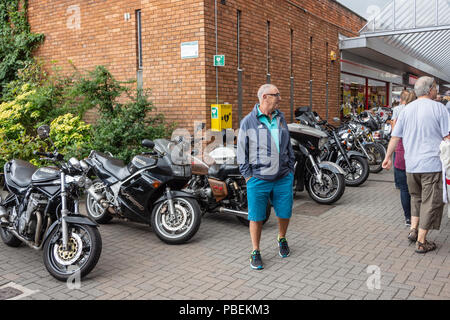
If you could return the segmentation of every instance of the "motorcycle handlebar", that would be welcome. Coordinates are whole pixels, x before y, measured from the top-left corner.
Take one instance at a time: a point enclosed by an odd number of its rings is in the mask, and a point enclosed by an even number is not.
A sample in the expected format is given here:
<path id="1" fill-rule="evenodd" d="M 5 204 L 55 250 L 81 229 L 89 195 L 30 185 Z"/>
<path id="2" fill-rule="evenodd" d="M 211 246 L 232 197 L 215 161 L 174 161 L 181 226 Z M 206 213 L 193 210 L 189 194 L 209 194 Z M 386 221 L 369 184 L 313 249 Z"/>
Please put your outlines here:
<path id="1" fill-rule="evenodd" d="M 33 151 L 34 156 L 35 155 L 42 156 L 49 158 L 54 158 L 54 157 L 53 153 L 49 153 L 43 152 Z"/>

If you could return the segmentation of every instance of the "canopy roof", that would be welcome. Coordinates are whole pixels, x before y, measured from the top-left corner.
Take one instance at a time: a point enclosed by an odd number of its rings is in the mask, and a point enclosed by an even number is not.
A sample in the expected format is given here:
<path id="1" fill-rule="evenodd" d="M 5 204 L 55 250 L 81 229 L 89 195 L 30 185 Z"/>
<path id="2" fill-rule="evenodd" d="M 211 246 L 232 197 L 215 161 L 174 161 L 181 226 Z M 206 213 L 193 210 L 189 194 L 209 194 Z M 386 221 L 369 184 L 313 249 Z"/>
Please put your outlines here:
<path id="1" fill-rule="evenodd" d="M 393 0 L 376 16 L 369 21 L 360 31 L 360 36 L 355 38 L 349 38 L 341 40 L 341 49 L 386 65 L 401 71 L 411 72 L 420 75 L 428 74 L 439 79 L 441 83 L 450 83 L 450 0 Z"/>

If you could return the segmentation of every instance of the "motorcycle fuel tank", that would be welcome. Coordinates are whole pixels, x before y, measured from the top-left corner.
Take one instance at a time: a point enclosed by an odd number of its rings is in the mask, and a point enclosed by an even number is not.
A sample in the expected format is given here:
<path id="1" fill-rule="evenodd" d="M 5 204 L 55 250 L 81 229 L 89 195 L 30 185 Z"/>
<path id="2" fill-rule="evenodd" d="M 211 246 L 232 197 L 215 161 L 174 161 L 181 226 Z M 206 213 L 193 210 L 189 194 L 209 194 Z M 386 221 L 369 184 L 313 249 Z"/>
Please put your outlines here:
<path id="1" fill-rule="evenodd" d="M 139 170 L 143 168 L 152 166 L 156 164 L 157 160 L 152 157 L 144 155 L 136 155 L 131 161 L 129 165 L 129 170 L 132 174 Z"/>
<path id="2" fill-rule="evenodd" d="M 44 167 L 43 168 L 39 168 L 32 176 L 32 182 L 44 182 L 52 180 L 59 179 L 59 172 L 58 168 Z"/>

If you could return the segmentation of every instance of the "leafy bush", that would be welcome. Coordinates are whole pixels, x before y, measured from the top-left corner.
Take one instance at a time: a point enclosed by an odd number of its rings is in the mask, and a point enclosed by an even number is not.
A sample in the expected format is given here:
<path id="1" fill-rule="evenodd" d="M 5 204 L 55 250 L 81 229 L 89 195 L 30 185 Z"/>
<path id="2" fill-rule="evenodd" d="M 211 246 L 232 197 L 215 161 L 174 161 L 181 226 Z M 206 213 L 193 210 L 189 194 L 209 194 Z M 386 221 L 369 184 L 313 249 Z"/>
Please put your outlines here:
<path id="1" fill-rule="evenodd" d="M 42 43 L 44 39 L 44 35 L 31 33 L 27 18 L 27 14 L 28 0 L 0 0 L 0 89 L 0 101 L 5 101 L 2 97 L 4 89 L 8 83 L 16 79 L 18 70 L 22 69 L 28 65 L 33 59 L 32 52 L 38 45 Z"/>
<path id="2" fill-rule="evenodd" d="M 41 125 L 46 124 L 51 126 L 50 136 L 58 150 L 68 158 L 73 156 L 80 158 L 87 156 L 91 149 L 110 152 L 116 157 L 128 161 L 135 155 L 145 150 L 140 144 L 143 139 L 153 139 L 170 136 L 175 125 L 166 123 L 162 114 L 155 113 L 148 91 L 137 90 L 129 86 L 134 82 L 118 82 L 105 67 L 99 66 L 85 76 L 76 71 L 72 76 L 60 77 L 55 69 L 54 76 L 48 76 L 43 70 L 42 65 L 36 62 L 19 71 L 16 79 L 8 84 L 4 96 L 8 99 L 0 105 L 0 173 L 5 162 L 13 158 L 18 158 L 38 164 L 39 160 L 31 153 L 35 150 L 52 151 L 50 146 L 36 137 L 36 129 Z M 93 126 L 87 125 L 81 120 L 84 112 L 95 107 L 99 113 L 99 118 Z"/>
<path id="3" fill-rule="evenodd" d="M 71 112 L 58 117 L 50 123 L 50 137 L 54 143 L 55 146 L 61 154 L 65 155 L 67 159 L 73 156 L 80 159 L 87 155 L 91 147 L 91 135 L 92 137 L 91 125 L 83 123 L 79 116 L 74 116 Z"/>
<path id="4" fill-rule="evenodd" d="M 80 109 L 86 109 L 97 107 L 99 111 L 99 118 L 93 127 L 92 148 L 99 151 L 110 152 L 116 157 L 128 162 L 132 156 L 146 150 L 141 145 L 142 140 L 169 137 L 175 125 L 166 123 L 163 114 L 155 114 L 153 105 L 149 98 L 149 91 L 138 90 L 129 87 L 133 82 L 120 82 L 115 79 L 104 66 L 98 66 L 86 76 L 75 83 L 73 91 L 79 94 L 78 104 Z"/>
<path id="5" fill-rule="evenodd" d="M 13 100 L 6 102 L 0 104 L 0 153 L 0 171 L 3 171 L 3 166 L 5 162 L 13 158 L 18 158 L 29 161 L 35 164 L 40 163 L 32 153 L 34 150 L 45 150 L 52 151 L 50 146 L 45 142 L 36 137 L 36 129 L 41 125 L 51 123 L 51 136 L 60 152 L 68 157 L 73 156 L 80 157 L 85 155 L 88 151 L 91 137 L 90 126 L 83 123 L 79 117 L 71 114 L 62 115 L 51 121 L 52 117 L 51 115 L 54 111 L 51 107 L 52 94 L 50 93 L 51 87 L 38 87 L 34 85 L 25 84 L 16 91 L 16 95 Z M 86 149 L 82 148 L 86 145 Z"/>

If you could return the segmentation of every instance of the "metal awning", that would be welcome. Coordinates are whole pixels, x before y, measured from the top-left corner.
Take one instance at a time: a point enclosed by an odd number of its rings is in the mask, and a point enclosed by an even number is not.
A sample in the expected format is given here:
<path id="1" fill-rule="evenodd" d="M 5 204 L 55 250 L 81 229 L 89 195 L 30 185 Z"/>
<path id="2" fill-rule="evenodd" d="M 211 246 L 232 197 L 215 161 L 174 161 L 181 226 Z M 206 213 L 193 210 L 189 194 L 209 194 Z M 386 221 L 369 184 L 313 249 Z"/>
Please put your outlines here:
<path id="1" fill-rule="evenodd" d="M 399 71 L 414 73 L 418 75 L 430 75 L 438 79 L 441 84 L 450 83 L 450 0 L 393 0 L 376 16 L 367 23 L 360 31 L 360 36 L 355 38 L 347 38 L 340 41 L 340 50 L 377 62 Z"/>

